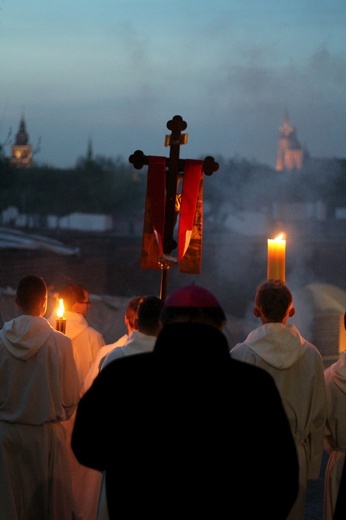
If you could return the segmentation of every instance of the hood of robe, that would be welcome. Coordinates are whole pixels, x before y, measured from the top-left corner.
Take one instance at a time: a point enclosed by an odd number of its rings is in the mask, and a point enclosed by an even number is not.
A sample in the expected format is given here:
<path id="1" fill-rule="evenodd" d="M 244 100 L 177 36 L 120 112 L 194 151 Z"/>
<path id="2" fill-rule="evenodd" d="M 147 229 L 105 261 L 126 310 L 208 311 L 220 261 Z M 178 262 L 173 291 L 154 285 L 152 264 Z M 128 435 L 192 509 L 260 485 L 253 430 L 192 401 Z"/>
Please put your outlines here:
<path id="1" fill-rule="evenodd" d="M 346 393 L 346 351 L 342 351 L 338 360 L 338 361 L 333 364 L 325 370 L 325 373 L 329 373 L 335 384 L 345 395 Z"/>
<path id="2" fill-rule="evenodd" d="M 292 366 L 303 356 L 306 349 L 306 340 L 304 340 L 295 326 L 290 324 L 272 323 L 267 323 L 251 332 L 244 343 L 269 365 L 277 369 L 286 369 Z"/>
<path id="3" fill-rule="evenodd" d="M 0 333 L 0 340 L 9 353 L 14 357 L 18 359 L 26 360 L 32 357 L 45 343 L 54 330 L 45 318 L 38 316 L 23 315 L 5 323 Z"/>

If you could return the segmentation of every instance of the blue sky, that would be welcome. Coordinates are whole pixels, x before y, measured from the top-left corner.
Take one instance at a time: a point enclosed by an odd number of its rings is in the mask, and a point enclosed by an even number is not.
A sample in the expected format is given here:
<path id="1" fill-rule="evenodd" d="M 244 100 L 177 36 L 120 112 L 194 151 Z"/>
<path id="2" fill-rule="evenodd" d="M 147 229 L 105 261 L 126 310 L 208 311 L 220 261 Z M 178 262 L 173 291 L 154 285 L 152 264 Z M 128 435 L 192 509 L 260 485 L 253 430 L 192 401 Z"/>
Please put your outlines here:
<path id="1" fill-rule="evenodd" d="M 114 158 L 120 156 L 127 160 L 129 155 L 139 148 L 147 155 L 169 155 L 169 150 L 163 146 L 167 120 L 180 114 L 187 123 L 188 143 L 181 148 L 181 158 L 200 158 L 208 155 L 255 160 L 274 167 L 278 142 L 278 132 L 286 110 L 300 142 L 315 157 L 346 157 L 346 4 L 345 0 L 162 0 L 0 0 L 0 143 L 4 142 L 11 126 L 13 138 L 24 113 L 31 144 L 35 147 L 41 137 L 41 150 L 35 157 L 37 162 L 64 168 L 73 166 L 79 157 L 86 154 L 88 140 L 92 141 L 94 154 Z"/>

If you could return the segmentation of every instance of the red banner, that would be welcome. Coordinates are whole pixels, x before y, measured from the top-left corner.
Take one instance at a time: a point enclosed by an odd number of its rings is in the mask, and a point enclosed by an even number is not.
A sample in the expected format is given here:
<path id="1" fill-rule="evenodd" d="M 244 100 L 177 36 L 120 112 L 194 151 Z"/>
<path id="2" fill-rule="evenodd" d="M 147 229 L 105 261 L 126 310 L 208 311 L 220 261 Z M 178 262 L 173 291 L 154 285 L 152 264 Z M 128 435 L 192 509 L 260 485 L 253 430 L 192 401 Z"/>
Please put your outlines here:
<path id="1" fill-rule="evenodd" d="M 191 160 L 185 160 L 182 190 L 181 195 L 177 195 L 180 199 L 178 231 L 178 256 L 177 260 L 180 264 L 180 271 L 186 273 L 197 274 L 201 272 L 202 237 L 203 231 L 203 161 Z M 163 241 L 165 221 L 166 186 L 166 158 L 150 156 L 148 162 L 148 172 L 141 259 L 141 268 L 152 269 L 160 269 L 159 259 L 164 258 L 163 247 Z"/>

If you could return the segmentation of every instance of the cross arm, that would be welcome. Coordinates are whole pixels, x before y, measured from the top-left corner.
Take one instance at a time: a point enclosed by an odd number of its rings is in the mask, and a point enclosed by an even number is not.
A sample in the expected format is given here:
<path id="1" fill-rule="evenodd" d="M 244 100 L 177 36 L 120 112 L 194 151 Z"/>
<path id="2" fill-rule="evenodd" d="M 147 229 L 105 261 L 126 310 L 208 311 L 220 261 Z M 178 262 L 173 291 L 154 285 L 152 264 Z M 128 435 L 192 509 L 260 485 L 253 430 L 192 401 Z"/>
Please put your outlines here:
<path id="1" fill-rule="evenodd" d="M 149 161 L 149 156 L 145 155 L 142 150 L 136 150 L 129 158 L 129 162 L 133 165 L 135 169 L 142 169 L 144 165 L 148 165 Z M 205 175 L 210 176 L 219 169 L 219 165 L 212 156 L 207 156 L 204 160 L 202 169 Z M 178 163 L 179 172 L 184 172 L 184 166 L 185 160 L 179 158 Z M 169 161 L 169 159 L 166 160 Z"/>

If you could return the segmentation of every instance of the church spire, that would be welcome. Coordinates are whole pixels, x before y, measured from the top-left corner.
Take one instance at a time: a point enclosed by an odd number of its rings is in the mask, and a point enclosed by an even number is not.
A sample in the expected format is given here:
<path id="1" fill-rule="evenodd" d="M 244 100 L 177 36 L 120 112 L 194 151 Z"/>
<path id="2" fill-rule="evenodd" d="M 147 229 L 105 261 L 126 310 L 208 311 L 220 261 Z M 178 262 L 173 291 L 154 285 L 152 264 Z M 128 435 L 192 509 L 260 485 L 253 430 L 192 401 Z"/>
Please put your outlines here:
<path id="1" fill-rule="evenodd" d="M 23 112 L 20 120 L 19 127 L 18 131 L 15 138 L 15 141 L 11 148 L 11 157 L 10 161 L 11 165 L 17 168 L 28 168 L 32 167 L 32 159 L 33 155 L 32 151 L 32 147 L 29 142 L 29 135 L 26 129 L 26 125 Z"/>
<path id="2" fill-rule="evenodd" d="M 279 129 L 279 143 L 276 164 L 276 171 L 288 170 L 301 169 L 303 165 L 304 154 L 301 146 L 297 138 L 295 128 L 290 123 L 288 113 L 286 110 L 285 112 L 283 125 Z"/>

